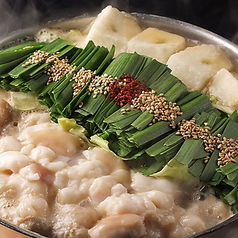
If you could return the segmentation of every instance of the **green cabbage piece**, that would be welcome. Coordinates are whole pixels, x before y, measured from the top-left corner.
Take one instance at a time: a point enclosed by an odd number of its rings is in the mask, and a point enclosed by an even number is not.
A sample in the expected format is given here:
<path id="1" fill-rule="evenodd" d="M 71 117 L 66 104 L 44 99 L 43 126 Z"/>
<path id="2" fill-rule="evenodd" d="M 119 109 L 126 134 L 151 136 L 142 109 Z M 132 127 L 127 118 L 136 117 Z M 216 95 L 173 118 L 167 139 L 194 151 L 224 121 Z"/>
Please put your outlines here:
<path id="1" fill-rule="evenodd" d="M 37 94 L 30 92 L 25 93 L 23 92 L 11 92 L 10 95 L 11 99 L 11 103 L 13 106 L 15 108 L 22 111 L 40 110 L 47 110 L 48 108 L 40 104 L 37 98 Z"/>
<path id="2" fill-rule="evenodd" d="M 89 143 L 89 141 L 87 137 L 87 130 L 82 126 L 77 124 L 76 120 L 75 119 L 63 118 L 59 118 L 58 120 L 58 124 L 63 128 L 70 133 L 75 135 L 79 137 Z"/>
<path id="3" fill-rule="evenodd" d="M 151 175 L 149 175 L 157 178 L 160 177 L 168 177 L 185 181 L 189 181 L 193 183 L 193 182 L 197 182 L 199 181 L 198 178 L 197 178 L 192 175 L 188 173 L 188 166 L 180 163 L 176 160 L 175 159 L 171 159 L 162 170 L 158 172 Z"/>

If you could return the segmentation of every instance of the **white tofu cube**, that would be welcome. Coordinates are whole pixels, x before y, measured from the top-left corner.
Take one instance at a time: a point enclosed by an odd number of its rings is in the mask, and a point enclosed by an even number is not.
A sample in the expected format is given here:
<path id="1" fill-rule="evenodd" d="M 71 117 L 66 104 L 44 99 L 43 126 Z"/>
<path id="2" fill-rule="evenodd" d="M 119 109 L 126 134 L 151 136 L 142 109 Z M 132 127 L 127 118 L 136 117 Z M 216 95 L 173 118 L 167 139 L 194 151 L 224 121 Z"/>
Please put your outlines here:
<path id="1" fill-rule="evenodd" d="M 167 32 L 154 28 L 147 28 L 140 33 L 138 34 L 130 40 L 129 39 L 128 46 L 128 52 L 136 52 L 139 54 L 145 55 L 154 58 L 163 63 L 166 63 L 169 57 L 173 54 L 185 48 L 185 38 L 181 36 Z"/>
<path id="2" fill-rule="evenodd" d="M 230 70 L 232 68 L 232 64 L 230 60 L 222 49 L 218 47 L 210 45 L 196 45 L 198 46 L 188 47 L 186 49 L 175 54 L 170 57 L 167 63 L 172 70 L 172 74 L 179 78 L 188 88 L 190 90 L 203 90 L 211 79 L 216 73 L 218 71 L 223 68 Z"/>
<path id="3" fill-rule="evenodd" d="M 112 45 L 116 45 L 116 49 L 115 56 L 122 52 L 126 52 L 128 40 L 130 39 L 142 31 L 142 30 L 137 21 L 133 16 L 127 13 L 122 12 L 115 8 L 109 6 L 105 8 L 101 12 L 97 17 L 91 26 L 91 27 L 86 38 L 87 43 L 90 39 L 97 45 L 104 46 L 110 49 Z"/>
<path id="4" fill-rule="evenodd" d="M 233 111 L 238 109 L 238 79 L 231 73 L 227 70 L 225 69 L 221 69 L 212 79 L 207 88 L 206 93 L 214 101 L 214 105 L 224 110 L 229 113 Z"/>

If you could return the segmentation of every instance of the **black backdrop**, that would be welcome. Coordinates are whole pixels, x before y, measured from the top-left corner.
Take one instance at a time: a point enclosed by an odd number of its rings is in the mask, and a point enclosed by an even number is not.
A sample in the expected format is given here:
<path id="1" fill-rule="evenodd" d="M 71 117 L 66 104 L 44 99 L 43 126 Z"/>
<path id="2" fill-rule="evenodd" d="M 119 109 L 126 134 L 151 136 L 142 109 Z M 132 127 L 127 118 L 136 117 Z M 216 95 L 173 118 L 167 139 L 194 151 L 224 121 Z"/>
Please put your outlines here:
<path id="1" fill-rule="evenodd" d="M 129 12 L 140 12 L 160 15 L 170 17 L 191 23 L 212 31 L 222 36 L 238 43 L 237 35 L 238 29 L 238 0 L 105 0 L 101 1 L 97 0 L 0 0 L 0 37 L 10 33 L 10 32 L 20 28 L 24 28 L 56 18 L 65 16 L 68 17 L 72 17 L 81 14 L 86 11 L 99 11 L 104 7 L 109 4 Z"/>
<path id="2" fill-rule="evenodd" d="M 104 0 L 100 1 L 96 0 L 0 0 L 0 38 L 5 36 L 18 29 L 30 27 L 56 18 L 69 17 L 73 17 L 89 11 L 92 12 L 100 12 L 105 6 L 109 4 L 127 12 L 137 12 L 155 14 L 182 20 L 204 28 L 214 32 L 238 44 L 238 0 Z M 222 227 L 218 232 L 202 236 L 203 237 L 226 237 L 233 238 L 237 237 L 235 234 L 237 227 L 237 220 L 228 226 Z M 237 215 L 231 219 L 233 220 L 237 219 Z"/>

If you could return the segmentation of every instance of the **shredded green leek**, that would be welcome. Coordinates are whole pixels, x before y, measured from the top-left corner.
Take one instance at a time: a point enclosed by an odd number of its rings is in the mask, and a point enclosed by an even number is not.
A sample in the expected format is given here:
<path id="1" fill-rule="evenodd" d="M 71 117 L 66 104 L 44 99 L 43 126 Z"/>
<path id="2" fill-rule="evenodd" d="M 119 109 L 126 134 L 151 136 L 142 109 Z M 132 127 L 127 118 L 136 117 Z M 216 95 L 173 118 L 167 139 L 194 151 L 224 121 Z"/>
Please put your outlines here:
<path id="1" fill-rule="evenodd" d="M 48 107 L 53 120 L 57 122 L 66 130 L 82 138 L 93 145 L 98 145 L 110 151 L 119 157 L 127 161 L 133 168 L 140 167 L 140 171 L 146 175 L 157 177 L 161 176 L 199 180 L 213 187 L 224 201 L 231 205 L 238 204 L 237 188 L 238 184 L 238 165 L 234 161 L 238 160 L 238 155 L 233 161 L 221 166 L 218 165 L 219 153 L 218 146 L 212 151 L 205 151 L 204 142 L 201 138 L 186 138 L 176 133 L 182 120 L 190 120 L 195 117 L 197 125 L 204 126 L 205 122 L 209 125 L 211 136 L 221 135 L 238 141 L 238 113 L 236 112 L 229 116 L 212 106 L 211 100 L 199 91 L 189 92 L 184 84 L 176 77 L 171 74 L 171 70 L 166 65 L 148 57 L 133 53 L 123 53 L 114 58 L 115 46 L 109 50 L 104 47 L 96 46 L 91 40 L 84 49 L 77 48 L 66 41 L 59 38 L 49 44 L 31 42 L 18 45 L 0 52 L 0 86 L 7 90 L 16 89 L 20 91 L 11 94 L 14 106 L 20 110 L 30 110 Z M 75 95 L 73 86 L 76 82 L 74 76 L 82 68 L 93 71 L 94 77 L 102 75 L 109 75 L 115 78 L 120 78 L 123 74 L 133 75 L 135 79 L 143 83 L 157 94 L 161 94 L 170 102 L 175 102 L 180 108 L 182 115 L 176 116 L 173 127 L 170 121 L 162 120 L 153 123 L 154 113 L 147 109 L 143 111 L 128 104 L 119 107 L 115 100 L 111 100 L 109 95 L 88 91 L 91 79 L 82 86 Z M 49 53 L 49 57 L 57 54 L 58 59 L 67 59 L 69 64 L 74 67 L 72 72 L 63 74 L 58 80 L 50 80 L 50 75 L 46 74 L 47 69 L 53 64 L 47 61 L 33 63 L 25 66 L 24 65 L 37 50 Z M 42 105 L 35 101 L 37 94 L 38 100 Z"/>

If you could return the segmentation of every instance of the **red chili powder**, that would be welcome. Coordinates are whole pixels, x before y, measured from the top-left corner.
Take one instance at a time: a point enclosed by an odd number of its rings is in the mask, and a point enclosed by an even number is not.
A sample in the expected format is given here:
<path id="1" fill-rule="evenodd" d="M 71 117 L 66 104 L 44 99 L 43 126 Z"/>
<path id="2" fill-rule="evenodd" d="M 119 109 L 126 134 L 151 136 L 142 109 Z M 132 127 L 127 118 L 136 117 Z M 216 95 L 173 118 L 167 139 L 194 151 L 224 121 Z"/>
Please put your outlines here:
<path id="1" fill-rule="evenodd" d="M 114 99 L 120 107 L 121 107 L 127 104 L 132 104 L 132 100 L 135 98 L 139 97 L 142 91 L 147 91 L 151 89 L 148 87 L 142 82 L 133 78 L 135 77 L 128 74 L 123 74 L 125 75 L 121 76 L 117 83 L 109 85 L 110 89 L 109 97 L 111 101 L 112 100 Z"/>

